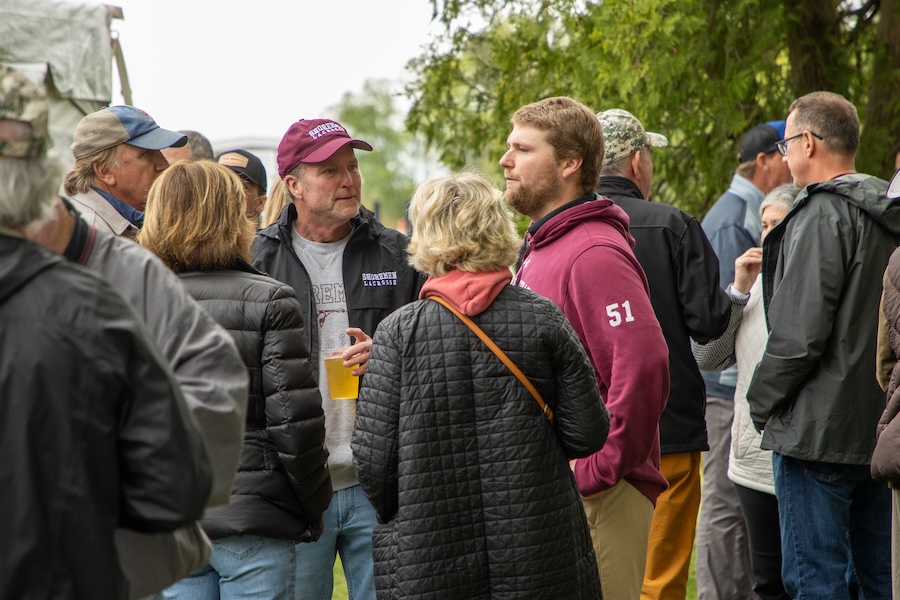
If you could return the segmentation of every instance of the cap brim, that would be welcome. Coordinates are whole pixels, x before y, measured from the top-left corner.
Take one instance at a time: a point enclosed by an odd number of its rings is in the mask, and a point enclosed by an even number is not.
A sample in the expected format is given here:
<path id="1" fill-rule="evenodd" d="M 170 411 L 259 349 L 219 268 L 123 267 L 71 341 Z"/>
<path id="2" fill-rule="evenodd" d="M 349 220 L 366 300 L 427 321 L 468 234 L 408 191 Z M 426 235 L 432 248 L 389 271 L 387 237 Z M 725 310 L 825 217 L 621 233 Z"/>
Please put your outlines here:
<path id="1" fill-rule="evenodd" d="M 646 132 L 646 138 L 645 145 L 655 148 L 660 148 L 668 146 L 668 141 L 666 137 L 661 134 L 649 132 Z"/>
<path id="2" fill-rule="evenodd" d="M 127 144 L 141 148 L 153 150 L 160 150 L 171 147 L 181 147 L 185 145 L 188 140 L 187 136 L 182 134 L 161 128 L 156 128 L 154 130 L 125 142 Z"/>
<path id="3" fill-rule="evenodd" d="M 887 198 L 894 199 L 900 197 L 900 170 L 897 170 L 890 181 L 886 194 Z"/>
<path id="4" fill-rule="evenodd" d="M 371 145 L 364 141 L 360 140 L 345 138 L 338 138 L 329 141 L 319 148 L 302 159 L 301 163 L 319 163 L 327 160 L 339 150 L 343 147 L 350 144 L 353 148 L 368 151 L 374 150 Z"/>

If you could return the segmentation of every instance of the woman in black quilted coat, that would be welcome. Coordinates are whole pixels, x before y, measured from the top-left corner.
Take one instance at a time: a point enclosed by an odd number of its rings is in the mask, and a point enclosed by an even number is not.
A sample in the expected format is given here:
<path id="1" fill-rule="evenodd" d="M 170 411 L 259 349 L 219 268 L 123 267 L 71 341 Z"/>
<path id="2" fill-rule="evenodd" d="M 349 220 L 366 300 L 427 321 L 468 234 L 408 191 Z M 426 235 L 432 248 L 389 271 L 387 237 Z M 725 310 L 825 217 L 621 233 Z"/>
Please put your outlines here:
<path id="1" fill-rule="evenodd" d="M 360 394 L 352 446 L 357 475 L 381 522 L 374 532 L 375 584 L 379 598 L 495 598 L 601 598 L 600 583 L 588 528 L 568 460 L 589 455 L 602 447 L 608 433 L 609 415 L 598 392 L 594 372 L 573 329 L 554 303 L 509 283 L 519 241 L 510 214 L 498 190 L 476 174 L 459 174 L 426 182 L 418 190 L 408 210 L 414 231 L 409 248 L 411 264 L 429 276 L 418 301 L 397 310 L 379 325 Z M 481 327 L 526 375 L 555 414 L 551 426 L 532 394 L 460 319 L 429 296 L 441 296 Z"/>
<path id="2" fill-rule="evenodd" d="M 243 449 L 229 504 L 208 509 L 200 523 L 213 542 L 211 563 L 163 592 L 166 598 L 190 599 L 251 597 L 277 599 L 294 599 L 295 543 L 318 539 L 322 530 L 322 515 L 332 495 L 324 445 L 324 417 L 315 371 L 309 360 L 308 336 L 304 333 L 300 306 L 291 287 L 260 274 L 247 263 L 256 226 L 245 215 L 244 191 L 239 177 L 226 167 L 207 161 L 179 161 L 162 173 L 150 190 L 140 241 L 180 275 L 188 292 L 232 335 L 250 374 L 250 389 Z"/>

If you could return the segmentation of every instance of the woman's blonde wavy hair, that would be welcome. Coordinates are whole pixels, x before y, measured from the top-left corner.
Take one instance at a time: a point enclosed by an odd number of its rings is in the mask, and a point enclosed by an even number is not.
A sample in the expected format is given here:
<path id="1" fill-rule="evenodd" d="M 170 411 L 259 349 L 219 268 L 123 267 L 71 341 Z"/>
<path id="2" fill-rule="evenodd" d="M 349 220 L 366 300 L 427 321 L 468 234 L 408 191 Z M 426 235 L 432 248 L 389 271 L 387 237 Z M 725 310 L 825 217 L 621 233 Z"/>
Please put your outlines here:
<path id="1" fill-rule="evenodd" d="M 483 177 L 473 172 L 464 172 L 433 179 L 421 184 L 411 200 L 408 211 L 413 233 L 408 247 L 409 263 L 418 270 L 431 276 L 441 276 L 453 269 L 469 272 L 487 272 L 507 268 L 515 262 L 521 241 L 516 231 L 511 212 L 499 190 Z"/>
<path id="2" fill-rule="evenodd" d="M 175 272 L 206 271 L 232 266 L 239 258 L 249 262 L 251 245 L 255 235 L 255 225 L 246 215 L 245 193 L 239 177 L 226 167 L 207 160 L 195 161 L 180 160 L 168 167 L 156 180 L 149 191 L 143 227 L 138 238 L 139 243 L 153 252 Z"/>
<path id="3" fill-rule="evenodd" d="M 284 183 L 281 177 L 278 177 L 270 190 L 262 216 L 262 228 L 267 227 L 277 220 L 284 206 L 293 202 L 294 200 Z"/>

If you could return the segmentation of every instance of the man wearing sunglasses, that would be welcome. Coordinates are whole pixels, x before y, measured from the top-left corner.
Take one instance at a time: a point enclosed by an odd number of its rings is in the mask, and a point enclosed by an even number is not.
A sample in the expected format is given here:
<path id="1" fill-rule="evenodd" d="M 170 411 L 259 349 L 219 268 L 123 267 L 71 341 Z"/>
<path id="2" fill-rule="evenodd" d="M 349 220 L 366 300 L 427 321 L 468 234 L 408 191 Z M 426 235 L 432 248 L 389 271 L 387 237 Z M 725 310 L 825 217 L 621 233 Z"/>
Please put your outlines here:
<path id="1" fill-rule="evenodd" d="M 749 387 L 748 398 L 755 427 L 763 433 L 761 447 L 772 451 L 782 542 L 782 573 L 786 590 L 793 599 L 864 597 L 890 599 L 890 494 L 886 483 L 872 480 L 869 466 L 875 442 L 875 429 L 886 400 L 875 379 L 876 335 L 882 276 L 900 237 L 900 200 L 885 198 L 887 182 L 855 171 L 855 157 L 859 143 L 859 121 L 856 108 L 839 94 L 815 91 L 794 101 L 790 108 L 784 137 L 776 146 L 791 170 L 795 185 L 802 188 L 789 215 L 768 234 L 763 245 L 763 291 L 770 334 L 765 353 Z"/>

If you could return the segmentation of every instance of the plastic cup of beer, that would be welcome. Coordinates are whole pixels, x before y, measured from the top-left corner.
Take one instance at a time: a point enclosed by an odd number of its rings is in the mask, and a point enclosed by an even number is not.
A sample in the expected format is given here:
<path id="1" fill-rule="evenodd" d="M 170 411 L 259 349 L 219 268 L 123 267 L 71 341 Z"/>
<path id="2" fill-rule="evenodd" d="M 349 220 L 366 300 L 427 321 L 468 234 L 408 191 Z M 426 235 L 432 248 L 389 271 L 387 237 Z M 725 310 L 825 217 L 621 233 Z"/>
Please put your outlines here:
<path id="1" fill-rule="evenodd" d="M 359 378 L 350 373 L 359 366 L 345 367 L 343 364 L 344 361 L 343 354 L 349 347 L 344 347 L 327 351 L 324 359 L 327 379 L 332 400 L 346 400 L 358 398 Z"/>

